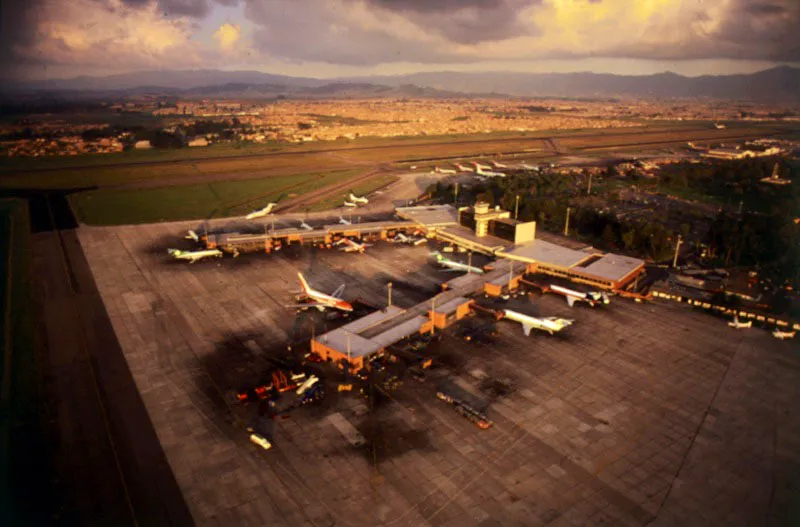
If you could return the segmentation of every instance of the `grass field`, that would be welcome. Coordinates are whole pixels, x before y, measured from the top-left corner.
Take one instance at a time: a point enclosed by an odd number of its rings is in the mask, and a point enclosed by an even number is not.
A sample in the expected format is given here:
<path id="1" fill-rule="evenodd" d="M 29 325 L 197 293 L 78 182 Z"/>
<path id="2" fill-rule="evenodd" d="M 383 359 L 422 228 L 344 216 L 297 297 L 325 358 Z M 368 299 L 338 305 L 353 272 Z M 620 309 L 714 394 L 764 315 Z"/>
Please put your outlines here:
<path id="1" fill-rule="evenodd" d="M 119 225 L 190 219 L 227 217 L 241 215 L 264 206 L 269 203 L 295 194 L 299 195 L 321 187 L 337 183 L 359 174 L 362 169 L 354 169 L 236 181 L 223 181 L 167 187 L 139 189 L 102 189 L 70 195 L 70 203 L 79 220 L 84 223 L 94 225 Z"/>
<path id="2" fill-rule="evenodd" d="M 374 177 L 362 183 L 353 186 L 352 188 L 323 200 L 320 200 L 308 209 L 309 212 L 314 212 L 327 210 L 341 205 L 351 192 L 358 196 L 363 196 L 372 192 L 380 188 L 388 185 L 398 180 L 397 176 L 382 174 Z"/>

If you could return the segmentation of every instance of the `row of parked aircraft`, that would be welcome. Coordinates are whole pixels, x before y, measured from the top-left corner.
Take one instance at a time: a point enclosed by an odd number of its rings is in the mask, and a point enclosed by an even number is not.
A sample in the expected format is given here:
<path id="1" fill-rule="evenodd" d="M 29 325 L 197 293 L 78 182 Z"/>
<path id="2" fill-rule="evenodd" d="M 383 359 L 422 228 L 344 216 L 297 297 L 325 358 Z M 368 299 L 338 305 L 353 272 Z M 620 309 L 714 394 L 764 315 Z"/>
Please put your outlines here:
<path id="1" fill-rule="evenodd" d="M 298 276 L 302 289 L 296 300 L 304 303 L 288 305 L 287 307 L 296 307 L 305 309 L 313 307 L 321 311 L 328 309 L 333 309 L 347 313 L 353 312 L 352 304 L 342 299 L 342 294 L 345 288 L 345 284 L 340 285 L 332 294 L 323 293 L 311 287 L 303 275 L 298 272 Z M 507 309 L 502 311 L 503 318 L 520 323 L 525 335 L 529 336 L 533 329 L 543 331 L 552 335 L 573 324 L 574 320 L 555 317 L 535 317 Z"/>
<path id="2" fill-rule="evenodd" d="M 459 163 L 453 163 L 454 169 L 435 166 L 433 172 L 443 174 L 456 174 L 460 172 L 469 172 L 474 173 L 478 176 L 489 177 L 505 177 L 506 173 L 494 171 L 496 170 L 509 168 L 508 165 L 495 161 L 490 161 L 489 165 L 483 164 L 476 162 L 471 162 L 467 165 Z M 538 171 L 540 167 L 527 164 L 523 162 L 518 167 L 522 169 Z"/>
<path id="3" fill-rule="evenodd" d="M 729 326 L 735 329 L 747 329 L 752 327 L 754 321 L 750 320 L 745 322 L 740 321 L 736 315 L 733 320 L 728 322 Z M 775 328 L 772 333 L 773 337 L 782 340 L 791 339 L 795 337 L 797 331 L 785 331 Z"/>

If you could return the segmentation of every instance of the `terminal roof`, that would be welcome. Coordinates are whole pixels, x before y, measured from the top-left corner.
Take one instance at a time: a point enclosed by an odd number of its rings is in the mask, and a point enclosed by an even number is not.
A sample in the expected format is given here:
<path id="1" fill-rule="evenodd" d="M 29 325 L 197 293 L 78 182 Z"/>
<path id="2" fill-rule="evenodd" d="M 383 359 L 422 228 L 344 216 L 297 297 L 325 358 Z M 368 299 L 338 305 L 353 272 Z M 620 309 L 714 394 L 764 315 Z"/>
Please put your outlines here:
<path id="1" fill-rule="evenodd" d="M 552 265 L 563 268 L 570 268 L 576 265 L 590 257 L 591 253 L 575 250 L 558 245 L 539 239 L 531 242 L 519 245 L 507 252 L 502 253 L 510 258 L 530 262 L 537 262 Z"/>
<path id="2" fill-rule="evenodd" d="M 574 269 L 579 272 L 584 272 L 590 275 L 613 281 L 618 281 L 622 279 L 633 271 L 644 265 L 644 261 L 636 258 L 614 254 L 606 254 L 596 261 L 591 263 L 587 267 Z"/>
<path id="3" fill-rule="evenodd" d="M 391 319 L 404 312 L 405 310 L 395 306 L 389 306 L 385 309 L 376 311 L 347 324 L 339 328 L 350 332 L 358 334 L 362 333 L 368 329 L 385 321 Z"/>
<path id="4" fill-rule="evenodd" d="M 468 299 L 462 296 L 458 297 L 448 301 L 441 305 L 434 305 L 435 312 L 447 315 L 455 312 L 458 307 L 469 301 Z"/>
<path id="5" fill-rule="evenodd" d="M 458 213 L 456 209 L 449 205 L 436 205 L 434 206 L 426 206 L 400 207 L 396 209 L 396 214 L 402 218 L 411 220 L 426 227 L 438 227 L 450 225 L 456 225 L 458 222 Z"/>
<path id="6" fill-rule="evenodd" d="M 352 333 L 342 328 L 328 332 L 316 338 L 316 340 L 331 348 L 336 350 L 343 354 L 348 354 L 348 349 L 351 357 L 365 357 L 381 349 L 381 345 L 373 340 L 367 339 L 355 333 Z"/>
<path id="7" fill-rule="evenodd" d="M 389 346 L 413 334 L 418 334 L 423 326 L 429 320 L 425 317 L 421 316 L 415 316 L 415 317 L 399 324 L 369 339 L 376 343 L 382 348 Z"/>

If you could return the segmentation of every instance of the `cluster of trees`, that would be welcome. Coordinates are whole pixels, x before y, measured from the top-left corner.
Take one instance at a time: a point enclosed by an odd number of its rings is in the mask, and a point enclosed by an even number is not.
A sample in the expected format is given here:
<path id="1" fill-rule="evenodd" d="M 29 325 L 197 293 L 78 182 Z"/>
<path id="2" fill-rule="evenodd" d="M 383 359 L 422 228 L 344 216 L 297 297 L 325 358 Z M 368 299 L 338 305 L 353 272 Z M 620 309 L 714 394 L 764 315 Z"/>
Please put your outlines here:
<path id="1" fill-rule="evenodd" d="M 668 167 L 660 173 L 658 184 L 667 187 L 688 187 L 712 195 L 745 202 L 744 214 L 722 211 L 701 238 L 714 265 L 725 266 L 759 266 L 763 274 L 777 283 L 800 281 L 800 227 L 793 219 L 800 217 L 800 163 L 783 161 L 780 167 L 781 178 L 791 178 L 792 184 L 779 186 L 762 183 L 761 179 L 772 174 L 775 160 L 749 159 L 738 161 L 723 161 L 706 164 L 679 164 Z M 607 250 L 621 250 L 656 260 L 668 259 L 672 253 L 677 235 L 687 236 L 694 227 L 689 217 L 674 230 L 666 227 L 666 218 L 658 216 L 648 219 L 621 219 L 610 210 L 582 203 L 575 198 L 583 189 L 583 184 L 578 178 L 545 172 L 539 173 L 527 172 L 505 178 L 496 178 L 459 190 L 459 202 L 466 205 L 481 200 L 513 212 L 518 204 L 518 218 L 523 221 L 536 221 L 541 228 L 555 232 L 563 232 L 567 207 L 571 207 L 570 230 Z M 452 204 L 456 195 L 453 186 L 438 183 L 428 188 L 431 197 Z M 604 176 L 613 177 L 616 173 L 612 166 Z M 756 202 L 762 206 L 749 208 L 748 202 Z"/>
<path id="2" fill-rule="evenodd" d="M 755 158 L 739 160 L 715 160 L 708 164 L 682 163 L 667 165 L 660 170 L 658 177 L 658 185 L 665 190 L 680 190 L 691 189 L 734 205 L 742 201 L 746 207 L 767 212 L 776 199 L 780 199 L 780 195 L 784 189 L 762 183 L 761 179 L 772 175 L 776 160 L 768 158 Z M 793 171 L 797 174 L 797 168 L 786 162 L 779 164 L 779 173 L 784 177 L 791 177 L 789 173 Z"/>
<path id="3" fill-rule="evenodd" d="M 555 232 L 563 231 L 566 221 L 567 207 L 570 207 L 570 231 L 610 250 L 624 250 L 649 258 L 660 260 L 668 257 L 674 246 L 674 234 L 659 221 L 622 221 L 611 210 L 600 210 L 592 206 L 578 204 L 572 199 L 580 189 L 575 179 L 554 173 L 545 172 L 540 174 L 524 173 L 505 178 L 497 178 L 463 189 L 459 189 L 459 203 L 470 204 L 480 200 L 512 212 L 518 209 L 518 219 L 522 221 L 536 221 L 540 228 Z M 453 203 L 455 196 L 454 186 L 437 183 L 427 189 L 428 194 L 439 201 Z"/>
<path id="4" fill-rule="evenodd" d="M 135 141 L 149 140 L 154 148 L 181 148 L 194 136 L 210 134 L 217 134 L 221 140 L 234 139 L 237 127 L 241 126 L 235 117 L 232 121 L 198 121 L 190 125 L 182 125 L 176 128 L 174 132 L 166 131 L 160 128 L 156 128 L 140 126 L 130 127 L 124 131 L 132 132 Z"/>

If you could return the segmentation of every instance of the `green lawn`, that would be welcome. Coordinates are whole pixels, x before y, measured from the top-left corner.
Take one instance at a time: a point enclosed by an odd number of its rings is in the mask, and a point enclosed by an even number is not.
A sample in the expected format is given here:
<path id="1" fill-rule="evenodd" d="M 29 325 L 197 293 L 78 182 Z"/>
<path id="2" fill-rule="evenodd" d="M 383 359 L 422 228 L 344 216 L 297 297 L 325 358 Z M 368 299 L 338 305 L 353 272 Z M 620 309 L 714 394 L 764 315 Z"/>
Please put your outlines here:
<path id="1" fill-rule="evenodd" d="M 372 192 L 375 190 L 390 184 L 399 179 L 397 176 L 387 175 L 378 175 L 341 193 L 316 203 L 307 210 L 314 212 L 326 210 L 342 205 L 344 200 L 348 197 L 351 191 L 358 196 L 363 196 Z"/>
<path id="2" fill-rule="evenodd" d="M 262 207 L 271 202 L 297 194 L 298 195 L 345 180 L 358 174 L 361 169 L 357 169 L 238 181 L 224 181 L 202 184 L 155 188 L 114 190 L 102 189 L 70 195 L 70 204 L 81 222 L 93 225 L 116 225 L 237 216 Z"/>

